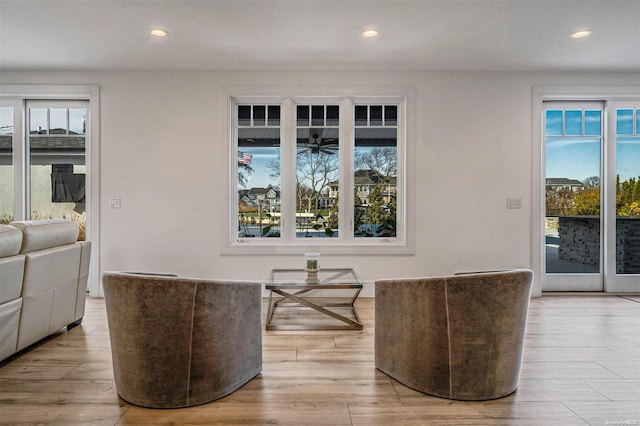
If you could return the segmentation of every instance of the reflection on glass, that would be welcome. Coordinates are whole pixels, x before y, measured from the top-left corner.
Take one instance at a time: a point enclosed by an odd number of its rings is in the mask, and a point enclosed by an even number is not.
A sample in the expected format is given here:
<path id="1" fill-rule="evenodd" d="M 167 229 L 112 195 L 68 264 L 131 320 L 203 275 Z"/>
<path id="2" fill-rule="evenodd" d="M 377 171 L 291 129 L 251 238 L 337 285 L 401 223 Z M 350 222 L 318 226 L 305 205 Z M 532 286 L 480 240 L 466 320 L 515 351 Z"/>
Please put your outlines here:
<path id="1" fill-rule="evenodd" d="M 638 126 L 638 118 L 640 109 L 621 109 L 616 111 L 616 214 L 616 274 L 640 274 L 640 246 L 638 239 L 640 235 L 640 130 Z"/>
<path id="2" fill-rule="evenodd" d="M 296 145 L 296 238 L 338 238 L 338 221 L 339 207 L 338 197 L 339 185 L 339 105 L 298 105 L 296 109 L 297 114 Z"/>
<path id="3" fill-rule="evenodd" d="M 13 203 L 14 199 L 13 194 L 13 174 L 14 172 L 12 154 L 13 156 L 13 108 L 9 107 L 0 107 L 0 223 L 6 224 L 13 221 Z"/>
<path id="4" fill-rule="evenodd" d="M 273 238 L 280 237 L 280 189 L 281 185 L 280 170 L 281 147 L 280 138 L 280 105 L 239 105 L 237 111 L 238 116 L 237 141 L 237 180 L 238 202 L 237 221 L 238 227 L 237 232 L 239 238 Z"/>
<path id="5" fill-rule="evenodd" d="M 354 237 L 396 237 L 397 207 L 397 118 L 397 105 L 358 105 L 355 109 L 355 140 L 354 159 L 355 163 L 354 172 Z"/>
<path id="6" fill-rule="evenodd" d="M 546 203 L 545 241 L 546 249 L 546 273 L 598 273 L 600 269 L 600 217 L 601 207 L 600 184 L 600 160 L 602 119 L 600 110 L 572 110 L 550 109 L 545 111 Z"/>

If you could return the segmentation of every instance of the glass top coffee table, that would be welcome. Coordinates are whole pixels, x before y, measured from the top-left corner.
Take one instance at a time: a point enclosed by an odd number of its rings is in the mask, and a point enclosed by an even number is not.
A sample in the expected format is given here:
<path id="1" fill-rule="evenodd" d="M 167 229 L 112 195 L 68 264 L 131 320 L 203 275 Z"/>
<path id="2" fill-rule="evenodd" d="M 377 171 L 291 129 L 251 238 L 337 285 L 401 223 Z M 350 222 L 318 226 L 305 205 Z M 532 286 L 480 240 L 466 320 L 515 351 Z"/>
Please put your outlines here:
<path id="1" fill-rule="evenodd" d="M 348 268 L 318 269 L 317 272 L 308 272 L 304 269 L 273 269 L 266 282 L 266 289 L 270 291 L 269 296 L 269 304 L 266 321 L 266 330 L 278 330 L 363 329 L 354 307 L 354 303 L 363 287 L 362 281 L 353 269 Z M 342 322 L 335 325 L 329 324 L 313 324 L 309 323 L 297 324 L 272 324 L 273 315 L 276 308 L 285 306 L 290 307 L 307 307 Z M 349 297 L 323 297 L 317 295 L 317 290 L 344 290 L 349 293 Z M 334 308 L 346 308 L 351 317 L 338 313 Z M 279 298 L 273 298 L 274 293 L 283 297 Z"/>

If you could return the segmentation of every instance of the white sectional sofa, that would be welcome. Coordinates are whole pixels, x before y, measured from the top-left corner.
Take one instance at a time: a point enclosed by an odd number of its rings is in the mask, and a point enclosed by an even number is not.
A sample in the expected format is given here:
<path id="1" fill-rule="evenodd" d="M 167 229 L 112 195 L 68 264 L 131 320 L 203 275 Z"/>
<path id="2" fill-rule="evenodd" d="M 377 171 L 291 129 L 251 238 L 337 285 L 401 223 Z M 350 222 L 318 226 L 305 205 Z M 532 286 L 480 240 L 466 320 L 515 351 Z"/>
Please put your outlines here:
<path id="1" fill-rule="evenodd" d="M 84 314 L 91 245 L 87 241 L 77 242 L 78 224 L 72 221 L 57 219 L 44 220 L 17 221 L 7 225 L 0 225 L 0 361 L 29 346 L 65 326 L 72 327 L 80 323 Z"/>

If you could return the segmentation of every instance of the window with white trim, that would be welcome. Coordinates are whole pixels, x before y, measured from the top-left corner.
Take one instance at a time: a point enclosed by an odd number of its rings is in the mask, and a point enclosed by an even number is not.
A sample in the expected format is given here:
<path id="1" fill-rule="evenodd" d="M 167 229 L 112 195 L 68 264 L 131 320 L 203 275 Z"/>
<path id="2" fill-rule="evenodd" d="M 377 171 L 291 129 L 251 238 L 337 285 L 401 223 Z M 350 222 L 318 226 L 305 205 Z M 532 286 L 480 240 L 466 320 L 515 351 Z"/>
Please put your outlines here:
<path id="1" fill-rule="evenodd" d="M 281 97 L 230 97 L 230 126 L 231 200 L 230 207 L 229 246 L 255 247 L 289 246 L 319 247 L 344 246 L 361 247 L 386 245 L 406 246 L 405 121 L 406 97 L 332 97 Z"/>

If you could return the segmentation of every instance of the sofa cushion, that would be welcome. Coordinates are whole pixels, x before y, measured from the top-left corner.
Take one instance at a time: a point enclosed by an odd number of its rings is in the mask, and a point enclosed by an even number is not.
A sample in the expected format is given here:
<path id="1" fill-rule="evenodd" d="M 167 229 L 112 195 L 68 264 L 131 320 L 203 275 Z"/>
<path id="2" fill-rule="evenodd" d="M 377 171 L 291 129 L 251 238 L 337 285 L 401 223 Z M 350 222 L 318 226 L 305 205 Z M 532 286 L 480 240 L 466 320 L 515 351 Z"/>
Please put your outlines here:
<path id="1" fill-rule="evenodd" d="M 21 295 L 23 284 L 25 259 L 25 255 L 16 255 L 11 257 L 0 258 L 0 303 L 4 303 L 19 298 Z"/>
<path id="2" fill-rule="evenodd" d="M 15 255 L 19 253 L 21 248 L 23 238 L 23 234 L 21 230 L 16 227 L 9 225 L 4 224 L 0 224 L 0 258 Z"/>
<path id="3" fill-rule="evenodd" d="M 0 361 L 15 353 L 16 351 L 18 335 L 18 327 L 22 305 L 22 299 L 17 299 L 0 305 Z"/>
<path id="4" fill-rule="evenodd" d="M 11 225 L 22 230 L 23 235 L 21 253 L 26 253 L 58 246 L 62 245 L 75 243 L 77 239 L 79 228 L 78 224 L 72 221 L 61 219 L 46 219 L 42 220 L 18 221 L 11 222 Z"/>
<path id="5" fill-rule="evenodd" d="M 81 252 L 81 244 L 72 244 L 25 254 L 25 269 L 23 282 L 22 297 L 32 296 L 48 290 L 53 289 L 73 283 L 77 286 Z M 73 300 L 73 306 L 75 306 L 75 294 Z"/>

